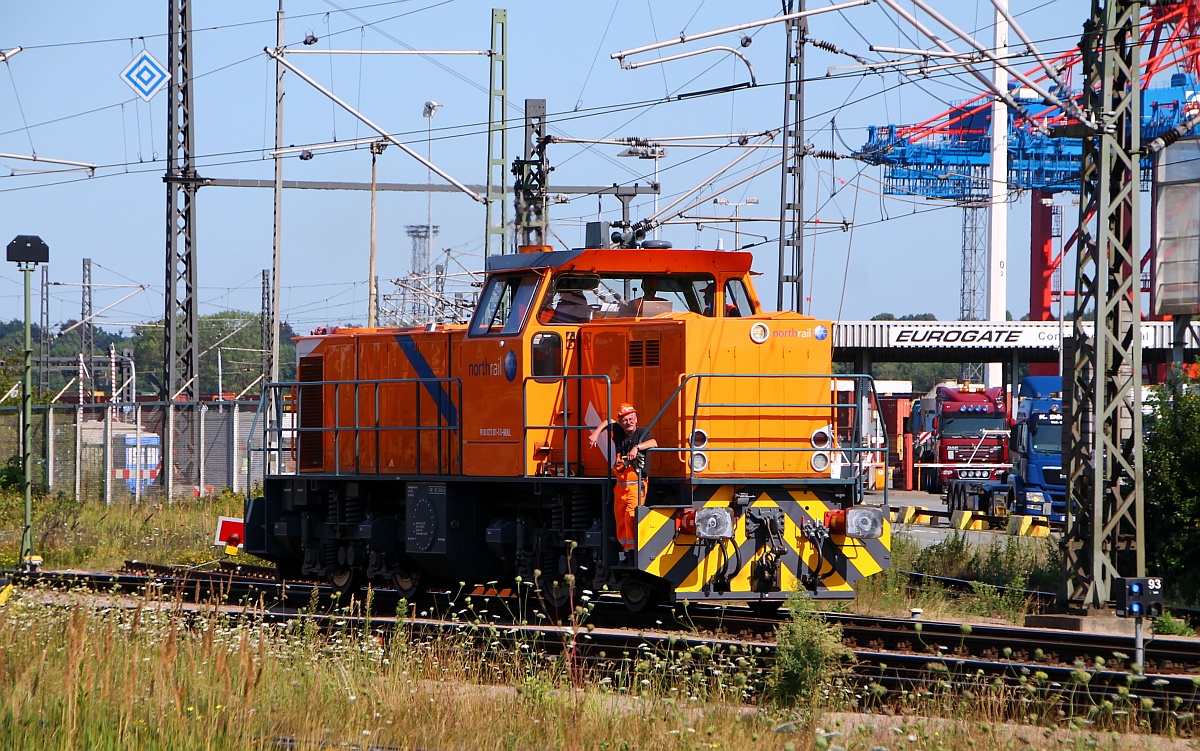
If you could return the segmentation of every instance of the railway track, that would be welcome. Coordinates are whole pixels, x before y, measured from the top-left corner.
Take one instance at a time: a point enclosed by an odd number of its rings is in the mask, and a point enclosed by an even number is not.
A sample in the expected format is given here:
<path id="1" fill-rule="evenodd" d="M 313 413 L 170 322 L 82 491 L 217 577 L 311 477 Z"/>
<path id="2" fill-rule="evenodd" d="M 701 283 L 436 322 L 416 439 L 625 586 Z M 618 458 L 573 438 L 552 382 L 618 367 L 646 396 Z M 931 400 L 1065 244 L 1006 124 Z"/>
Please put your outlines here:
<path id="1" fill-rule="evenodd" d="M 1134 643 L 1131 636 L 825 613 L 827 621 L 840 625 L 845 646 L 853 655 L 853 667 L 846 677 L 846 688 L 862 708 L 892 707 L 907 711 L 954 696 L 1005 696 L 1024 711 L 1093 719 L 1098 713 L 1139 711 L 1158 724 L 1187 722 L 1200 707 L 1200 639 L 1153 636 L 1145 641 L 1145 670 L 1133 666 Z M 616 599 L 601 595 L 590 602 L 585 622 L 556 624 L 542 615 L 536 597 L 523 606 L 502 591 L 478 588 L 458 593 L 437 593 L 417 602 L 402 626 L 414 643 L 431 643 L 451 637 L 480 654 L 508 653 L 534 645 L 548 657 L 568 655 L 579 679 L 591 682 L 612 681 L 648 670 L 647 666 L 698 665 L 711 677 L 741 675 L 751 684 L 771 671 L 779 649 L 774 632 L 787 613 L 768 618 L 741 607 L 691 606 L 630 615 Z M 377 614 L 395 613 L 400 597 L 387 590 L 373 591 L 371 617 L 356 616 L 324 586 L 312 583 L 278 584 L 273 569 L 225 564 L 205 572 L 130 562 L 117 573 L 99 574 L 41 572 L 15 575 L 17 583 L 144 594 L 148 590 L 181 600 L 263 605 L 254 612 L 268 622 L 309 618 L 326 630 L 368 628 L 387 633 L 397 621 Z"/>

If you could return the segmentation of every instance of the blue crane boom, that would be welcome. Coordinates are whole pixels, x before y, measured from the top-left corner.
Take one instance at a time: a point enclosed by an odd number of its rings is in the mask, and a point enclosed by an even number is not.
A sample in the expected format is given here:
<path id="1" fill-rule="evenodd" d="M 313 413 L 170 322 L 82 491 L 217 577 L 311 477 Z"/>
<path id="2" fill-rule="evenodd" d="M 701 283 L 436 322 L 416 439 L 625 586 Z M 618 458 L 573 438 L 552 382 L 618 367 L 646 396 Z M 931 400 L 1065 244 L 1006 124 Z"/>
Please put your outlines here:
<path id="1" fill-rule="evenodd" d="M 868 142 L 854 154 L 857 159 L 884 167 L 885 194 L 906 195 L 963 202 L 985 201 L 988 197 L 988 169 L 990 144 L 988 108 L 978 107 L 973 110 L 954 108 L 945 115 L 950 124 L 930 135 L 924 130 L 915 138 L 904 134 L 912 128 L 893 124 L 868 127 Z M 1078 138 L 1051 138 L 1009 117 L 1009 189 L 1054 192 L 1078 192 L 1082 147 Z M 1192 73 L 1175 73 L 1169 86 L 1142 91 L 1142 143 L 1146 143 L 1181 124 L 1200 110 L 1200 87 Z M 1014 88 L 1014 99 L 1024 104 L 1041 104 L 1038 100 L 1022 96 L 1021 88 Z M 1142 160 L 1143 172 L 1151 167 L 1148 156 Z"/>

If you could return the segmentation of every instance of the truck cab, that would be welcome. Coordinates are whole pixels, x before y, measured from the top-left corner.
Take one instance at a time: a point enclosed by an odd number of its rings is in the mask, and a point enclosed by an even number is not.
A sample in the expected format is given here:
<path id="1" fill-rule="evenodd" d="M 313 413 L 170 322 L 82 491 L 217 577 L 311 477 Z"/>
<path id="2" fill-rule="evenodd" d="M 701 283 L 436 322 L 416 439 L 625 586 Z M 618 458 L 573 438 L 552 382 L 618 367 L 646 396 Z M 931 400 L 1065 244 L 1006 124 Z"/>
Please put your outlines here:
<path id="1" fill-rule="evenodd" d="M 1010 441 L 1014 468 L 1008 478 L 1011 513 L 1043 516 L 1053 522 L 1063 522 L 1065 518 L 1065 479 L 1062 460 L 1063 417 L 1062 412 L 1062 379 L 1056 376 L 1031 376 L 1022 380 L 1018 393 L 1018 400 Z"/>
<path id="2" fill-rule="evenodd" d="M 920 420 L 929 430 L 913 438 L 921 443 L 922 485 L 929 492 L 942 493 L 950 483 L 959 480 L 998 480 L 1009 464 L 1007 412 L 1003 391 L 999 388 L 988 389 L 968 384 L 944 384 L 937 386 L 919 401 Z"/>

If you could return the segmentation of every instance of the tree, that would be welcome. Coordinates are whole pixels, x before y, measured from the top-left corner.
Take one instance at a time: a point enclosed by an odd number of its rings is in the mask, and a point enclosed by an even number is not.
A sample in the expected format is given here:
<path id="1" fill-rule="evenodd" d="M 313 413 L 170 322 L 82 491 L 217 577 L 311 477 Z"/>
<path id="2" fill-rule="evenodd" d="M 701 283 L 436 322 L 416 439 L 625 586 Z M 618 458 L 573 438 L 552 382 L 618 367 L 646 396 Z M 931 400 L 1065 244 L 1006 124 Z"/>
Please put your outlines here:
<path id="1" fill-rule="evenodd" d="M 1148 574 L 1165 576 L 1165 584 L 1173 602 L 1194 605 L 1200 602 L 1200 519 L 1200 383 L 1176 371 L 1171 375 L 1153 400 L 1146 400 L 1153 410 L 1147 418 L 1144 451 L 1145 507 L 1143 539 L 1147 541 L 1146 562 Z"/>
<path id="2" fill-rule="evenodd" d="M 199 321 L 198 391 L 203 394 L 214 394 L 219 391 L 236 394 L 250 387 L 250 393 L 258 394 L 261 384 L 251 385 L 259 375 L 262 365 L 262 349 L 260 319 L 258 315 L 240 311 L 224 311 L 219 313 L 202 316 Z M 145 381 L 157 387 L 162 375 L 162 363 L 164 355 L 163 327 L 161 321 L 156 325 L 141 327 L 133 339 L 134 355 L 140 374 L 145 374 Z M 292 333 L 290 326 L 282 324 L 280 351 L 281 380 L 287 380 L 294 375 L 295 346 L 291 341 Z"/>

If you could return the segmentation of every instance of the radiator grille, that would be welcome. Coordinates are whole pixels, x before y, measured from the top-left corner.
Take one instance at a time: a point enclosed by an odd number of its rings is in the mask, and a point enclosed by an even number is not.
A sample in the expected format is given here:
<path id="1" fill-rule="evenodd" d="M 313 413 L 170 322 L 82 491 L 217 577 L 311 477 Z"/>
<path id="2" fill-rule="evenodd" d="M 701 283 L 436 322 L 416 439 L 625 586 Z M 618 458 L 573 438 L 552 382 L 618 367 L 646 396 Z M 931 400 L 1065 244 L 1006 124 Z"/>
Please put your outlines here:
<path id="1" fill-rule="evenodd" d="M 629 367 L 657 367 L 660 363 L 660 341 L 656 339 L 636 340 L 630 342 L 629 357 Z"/>
<path id="2" fill-rule="evenodd" d="M 300 468 L 314 468 L 319 469 L 323 467 L 322 433 L 318 429 L 322 427 L 323 417 L 323 387 L 319 385 L 301 385 L 299 389 L 299 426 L 302 430 L 299 437 L 297 462 Z M 319 357 L 304 357 L 299 360 L 298 371 L 298 379 L 301 383 L 323 381 L 323 359 Z"/>

